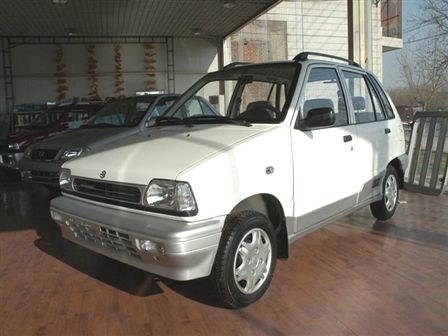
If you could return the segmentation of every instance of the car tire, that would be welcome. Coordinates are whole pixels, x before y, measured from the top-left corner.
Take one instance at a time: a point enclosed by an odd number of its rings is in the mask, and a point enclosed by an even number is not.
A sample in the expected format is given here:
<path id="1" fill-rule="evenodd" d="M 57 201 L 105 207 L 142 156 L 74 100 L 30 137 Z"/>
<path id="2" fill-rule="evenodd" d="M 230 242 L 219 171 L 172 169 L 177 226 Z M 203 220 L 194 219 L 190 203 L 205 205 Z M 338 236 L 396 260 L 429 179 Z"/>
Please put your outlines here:
<path id="1" fill-rule="evenodd" d="M 382 191 L 382 199 L 378 201 L 371 204 L 370 207 L 372 215 L 379 220 L 386 220 L 392 217 L 395 212 L 398 203 L 399 193 L 398 175 L 394 167 L 389 165 L 387 168 L 386 173 L 383 180 Z"/>
<path id="2" fill-rule="evenodd" d="M 220 304 L 229 308 L 240 308 L 248 305 L 258 300 L 266 291 L 270 284 L 275 269 L 277 253 L 277 245 L 272 225 L 267 218 L 258 212 L 250 211 L 243 211 L 238 213 L 229 215 L 225 224 L 212 271 L 211 278 L 215 291 L 216 296 Z"/>

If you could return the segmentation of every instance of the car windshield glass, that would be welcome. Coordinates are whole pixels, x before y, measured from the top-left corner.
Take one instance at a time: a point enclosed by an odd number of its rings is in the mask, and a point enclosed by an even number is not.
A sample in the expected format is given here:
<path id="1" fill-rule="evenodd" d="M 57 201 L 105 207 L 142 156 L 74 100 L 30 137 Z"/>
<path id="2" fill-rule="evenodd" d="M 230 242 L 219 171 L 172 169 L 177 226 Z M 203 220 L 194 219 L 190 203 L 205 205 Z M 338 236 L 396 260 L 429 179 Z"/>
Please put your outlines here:
<path id="1" fill-rule="evenodd" d="M 229 120 L 237 120 L 243 122 L 234 124 L 245 126 L 249 123 L 279 123 L 284 119 L 295 76 L 297 76 L 297 64 L 291 63 L 272 63 L 240 67 L 236 67 L 207 75 L 190 89 L 174 107 L 167 112 L 164 124 L 169 122 L 168 118 L 173 117 L 172 122 L 177 123 L 181 120 L 185 120 L 189 123 L 225 123 L 229 124 Z"/>
<path id="2" fill-rule="evenodd" d="M 111 127 L 118 126 L 129 127 L 136 126 L 142 119 L 155 98 L 150 98 L 146 97 L 143 99 L 136 99 L 138 98 L 113 100 L 103 107 L 98 113 L 84 123 L 83 127 L 102 127 L 106 126 Z"/>
<path id="3" fill-rule="evenodd" d="M 60 120 L 60 119 L 64 113 L 64 110 L 56 109 L 51 109 L 47 111 L 40 113 L 31 123 L 26 126 L 28 128 L 44 128 L 49 126 L 55 123 Z"/>

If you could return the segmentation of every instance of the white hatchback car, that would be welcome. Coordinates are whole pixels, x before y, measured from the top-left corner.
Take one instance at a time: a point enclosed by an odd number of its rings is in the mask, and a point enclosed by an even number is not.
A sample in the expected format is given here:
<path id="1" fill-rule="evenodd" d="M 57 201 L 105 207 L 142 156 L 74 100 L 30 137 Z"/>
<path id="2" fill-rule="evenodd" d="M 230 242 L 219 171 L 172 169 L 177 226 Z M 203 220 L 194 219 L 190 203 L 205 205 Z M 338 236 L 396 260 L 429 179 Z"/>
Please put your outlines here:
<path id="1" fill-rule="evenodd" d="M 64 237 L 89 249 L 158 275 L 177 280 L 187 280 L 209 276 L 220 302 L 227 307 L 242 307 L 259 299 L 269 286 L 278 258 L 288 258 L 288 244 L 300 237 L 363 206 L 370 205 L 373 215 L 380 220 L 386 220 L 394 214 L 407 162 L 403 129 L 395 108 L 377 79 L 354 62 L 332 56 L 309 52 L 299 54 L 291 61 L 257 64 L 232 64 L 217 72 L 206 75 L 189 89 L 152 128 L 65 163 L 61 171 L 60 184 L 63 195 L 51 201 L 51 215 L 61 228 Z M 199 105 L 189 104 L 189 98 L 200 95 L 213 105 L 219 115 L 204 116 Z M 174 117 L 183 111 L 184 118 Z"/>

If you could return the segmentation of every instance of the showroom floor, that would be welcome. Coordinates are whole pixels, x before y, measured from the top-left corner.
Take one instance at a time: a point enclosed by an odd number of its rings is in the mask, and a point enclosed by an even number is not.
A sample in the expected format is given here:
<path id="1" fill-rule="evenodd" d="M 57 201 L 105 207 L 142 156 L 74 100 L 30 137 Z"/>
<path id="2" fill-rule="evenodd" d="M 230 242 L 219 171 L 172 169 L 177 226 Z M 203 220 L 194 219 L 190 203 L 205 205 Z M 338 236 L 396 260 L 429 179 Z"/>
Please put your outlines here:
<path id="1" fill-rule="evenodd" d="M 279 261 L 271 287 L 263 298 L 253 305 L 241 310 L 228 310 L 216 306 L 211 296 L 205 279 L 189 282 L 178 282 L 162 279 L 94 253 L 59 238 L 55 234 L 48 211 L 48 202 L 52 196 L 44 187 L 21 184 L 14 176 L 0 177 L 0 335 L 267 335 L 448 335 L 448 196 L 435 197 L 406 192 L 401 193 L 401 203 L 394 218 L 387 222 L 376 222 L 367 208 L 317 231 L 291 245 L 289 261 Z M 48 238 L 39 238 L 36 232 Z"/>

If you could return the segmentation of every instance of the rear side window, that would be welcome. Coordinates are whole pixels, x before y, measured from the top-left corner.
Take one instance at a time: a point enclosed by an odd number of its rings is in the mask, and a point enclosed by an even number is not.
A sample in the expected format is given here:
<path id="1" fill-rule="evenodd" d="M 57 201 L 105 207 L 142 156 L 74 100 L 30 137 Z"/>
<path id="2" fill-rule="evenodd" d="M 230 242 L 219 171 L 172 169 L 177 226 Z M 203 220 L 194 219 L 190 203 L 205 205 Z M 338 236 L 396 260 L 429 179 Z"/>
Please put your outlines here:
<path id="1" fill-rule="evenodd" d="M 394 112 L 392 107 L 384 91 L 384 90 L 375 77 L 371 75 L 369 75 L 369 79 L 370 79 L 381 98 L 381 101 L 383 105 L 388 119 L 392 119 L 395 118 Z"/>
<path id="2" fill-rule="evenodd" d="M 332 108 L 335 114 L 335 122 L 334 126 L 348 125 L 348 121 L 346 104 L 339 79 L 336 70 L 332 68 L 313 68 L 310 72 L 305 88 L 304 94 L 301 105 L 302 117 L 304 119 L 306 118 L 310 110 L 318 108 Z"/>
<path id="3" fill-rule="evenodd" d="M 353 106 L 354 111 L 355 119 L 357 123 L 371 122 L 377 120 L 375 114 L 374 102 L 364 77 L 362 74 L 347 71 L 343 70 L 345 81 L 349 91 Z"/>

